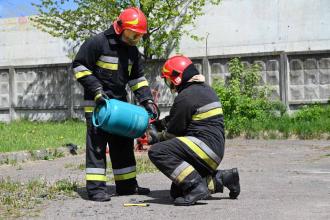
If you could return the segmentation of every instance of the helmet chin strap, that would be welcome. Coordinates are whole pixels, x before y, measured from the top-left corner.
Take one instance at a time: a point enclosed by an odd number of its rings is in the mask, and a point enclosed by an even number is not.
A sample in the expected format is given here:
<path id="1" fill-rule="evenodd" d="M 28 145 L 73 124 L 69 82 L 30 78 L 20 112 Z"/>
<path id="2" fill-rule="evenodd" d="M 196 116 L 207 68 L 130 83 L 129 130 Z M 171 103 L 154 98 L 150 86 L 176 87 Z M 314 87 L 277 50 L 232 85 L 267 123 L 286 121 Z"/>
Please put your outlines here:
<path id="1" fill-rule="evenodd" d="M 173 82 L 166 78 L 164 78 L 165 85 L 169 88 L 172 94 L 176 93 L 177 91 L 176 87 L 173 83 Z"/>
<path id="2" fill-rule="evenodd" d="M 176 86 L 172 83 L 171 82 L 170 89 L 172 94 L 178 93 L 177 92 Z"/>

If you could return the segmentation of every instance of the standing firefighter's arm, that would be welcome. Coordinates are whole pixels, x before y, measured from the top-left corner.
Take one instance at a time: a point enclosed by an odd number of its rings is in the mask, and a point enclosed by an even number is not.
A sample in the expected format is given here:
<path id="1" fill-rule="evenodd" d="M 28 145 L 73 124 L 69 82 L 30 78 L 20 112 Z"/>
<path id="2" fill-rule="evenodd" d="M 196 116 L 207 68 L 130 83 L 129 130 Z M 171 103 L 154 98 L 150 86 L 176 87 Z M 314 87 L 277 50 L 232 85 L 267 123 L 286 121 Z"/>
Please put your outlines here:
<path id="1" fill-rule="evenodd" d="M 84 89 L 96 95 L 97 91 L 102 90 L 102 86 L 99 80 L 94 76 L 93 72 L 97 61 L 101 54 L 101 50 L 99 45 L 95 38 L 92 38 L 85 41 L 80 48 L 72 64 L 73 70 L 75 77 L 80 84 L 84 87 Z"/>
<path id="2" fill-rule="evenodd" d="M 144 74 L 144 65 L 140 54 L 137 50 L 136 52 L 137 54 L 132 66 L 130 74 L 130 79 L 128 83 L 131 90 L 132 91 L 133 91 L 136 98 L 139 103 L 141 103 L 148 100 L 152 100 L 153 102 L 153 99 L 149 86 L 148 82 L 145 77 Z"/>
<path id="3" fill-rule="evenodd" d="M 138 101 L 148 112 L 154 119 L 158 119 L 159 115 L 159 111 L 158 107 L 154 102 L 148 82 L 145 77 L 144 74 L 144 69 L 143 60 L 141 59 L 141 55 L 136 48 L 136 57 L 131 68 L 130 79 L 128 83 L 135 96 Z"/>

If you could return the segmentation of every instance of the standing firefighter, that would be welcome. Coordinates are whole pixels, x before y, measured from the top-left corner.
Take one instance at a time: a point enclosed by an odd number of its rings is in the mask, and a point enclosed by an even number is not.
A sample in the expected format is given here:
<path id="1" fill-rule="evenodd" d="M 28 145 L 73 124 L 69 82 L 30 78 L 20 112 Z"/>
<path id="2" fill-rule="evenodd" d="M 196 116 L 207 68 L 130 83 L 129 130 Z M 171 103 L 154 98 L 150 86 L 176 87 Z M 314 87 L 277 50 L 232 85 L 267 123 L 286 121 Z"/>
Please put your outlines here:
<path id="1" fill-rule="evenodd" d="M 140 194 L 147 194 L 151 191 L 146 188 L 139 187 L 136 180 L 136 163 L 133 148 L 133 139 L 110 134 L 98 129 L 92 125 L 92 112 L 95 105 L 104 104 L 106 98 L 117 99 L 123 101 L 127 101 L 126 97 L 127 93 L 125 89 L 127 82 L 139 102 L 149 113 L 155 116 L 157 113 L 148 83 L 144 75 L 141 57 L 136 45 L 147 31 L 147 21 L 145 15 L 137 8 L 126 8 L 114 22 L 109 29 L 85 41 L 78 52 L 72 64 L 75 76 L 79 83 L 84 87 L 85 113 L 87 127 L 86 148 L 86 186 L 88 194 L 90 200 L 99 201 L 109 201 L 110 197 L 106 189 L 106 145 L 109 144 L 111 160 L 116 187 L 116 191 L 118 195 Z"/>
<path id="2" fill-rule="evenodd" d="M 224 154 L 225 139 L 222 106 L 215 92 L 208 85 L 204 83 L 205 79 L 202 75 L 200 75 L 191 60 L 186 57 L 179 55 L 168 59 L 163 66 L 162 77 L 173 92 L 179 92 L 170 110 L 170 115 L 154 124 L 157 128 L 162 127 L 163 131 L 158 133 L 153 130 L 149 130 L 150 143 L 157 143 L 152 145 L 149 151 L 149 157 L 159 170 L 172 180 L 171 195 L 174 200 L 175 205 L 187 206 L 193 204 L 197 201 L 208 197 L 210 193 L 223 192 L 223 188 L 226 187 L 230 190 L 230 197 L 234 199 L 239 195 L 240 191 L 239 176 L 236 168 L 228 170 L 217 170 Z"/>

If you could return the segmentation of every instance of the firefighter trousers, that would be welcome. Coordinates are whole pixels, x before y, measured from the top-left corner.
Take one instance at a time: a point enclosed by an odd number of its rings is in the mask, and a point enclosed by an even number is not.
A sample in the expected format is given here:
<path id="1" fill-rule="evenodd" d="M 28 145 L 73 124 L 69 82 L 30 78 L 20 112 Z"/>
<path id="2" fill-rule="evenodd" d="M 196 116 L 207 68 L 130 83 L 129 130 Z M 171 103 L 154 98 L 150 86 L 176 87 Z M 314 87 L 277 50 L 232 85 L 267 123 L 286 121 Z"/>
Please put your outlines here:
<path id="1" fill-rule="evenodd" d="M 106 191 L 107 174 L 106 172 L 107 166 L 106 151 L 106 147 L 108 143 L 112 166 L 116 187 L 117 194 L 129 194 L 135 191 L 137 185 L 136 176 L 136 164 L 134 152 L 133 139 L 107 133 L 98 128 L 94 127 L 92 123 L 92 112 L 86 112 L 85 114 L 87 127 L 86 140 L 86 188 L 89 195 L 95 194 L 101 191 Z"/>
<path id="2" fill-rule="evenodd" d="M 186 190 L 196 184 L 196 180 L 206 177 L 210 177 L 212 178 L 207 178 L 209 190 L 214 191 L 215 182 L 212 177 L 216 172 L 217 168 L 222 160 L 224 152 L 224 141 L 216 145 L 214 144 L 206 144 L 207 142 L 201 138 L 189 136 L 184 137 L 178 137 L 152 145 L 148 153 L 150 159 L 160 171 L 173 181 L 174 184 L 183 190 Z"/>

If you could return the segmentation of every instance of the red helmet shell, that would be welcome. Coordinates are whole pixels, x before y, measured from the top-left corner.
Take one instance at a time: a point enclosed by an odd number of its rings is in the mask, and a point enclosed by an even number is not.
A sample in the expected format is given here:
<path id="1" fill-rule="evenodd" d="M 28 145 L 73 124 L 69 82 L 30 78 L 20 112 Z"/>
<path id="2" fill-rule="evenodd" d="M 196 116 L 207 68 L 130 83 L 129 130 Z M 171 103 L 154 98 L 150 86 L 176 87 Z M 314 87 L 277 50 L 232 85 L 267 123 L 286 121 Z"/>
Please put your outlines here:
<path id="1" fill-rule="evenodd" d="M 121 12 L 121 13 L 117 19 L 113 23 L 116 34 L 121 34 L 123 30 L 128 29 L 138 33 L 144 34 L 147 33 L 147 21 L 146 17 L 142 11 L 138 8 L 134 8 L 132 7 L 133 8 L 128 8 Z"/>
<path id="2" fill-rule="evenodd" d="M 192 62 L 189 58 L 182 55 L 177 55 L 168 59 L 165 63 L 162 70 L 162 78 L 166 78 L 170 79 L 172 83 L 176 86 L 180 85 L 182 81 L 182 76 L 184 71 Z"/>

